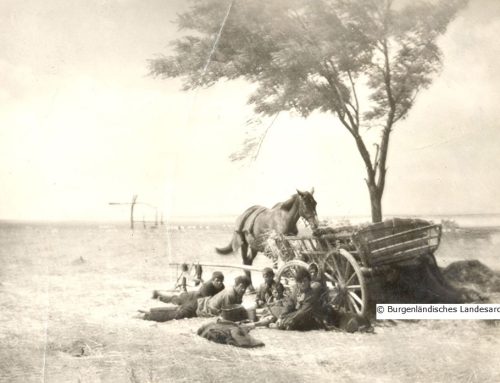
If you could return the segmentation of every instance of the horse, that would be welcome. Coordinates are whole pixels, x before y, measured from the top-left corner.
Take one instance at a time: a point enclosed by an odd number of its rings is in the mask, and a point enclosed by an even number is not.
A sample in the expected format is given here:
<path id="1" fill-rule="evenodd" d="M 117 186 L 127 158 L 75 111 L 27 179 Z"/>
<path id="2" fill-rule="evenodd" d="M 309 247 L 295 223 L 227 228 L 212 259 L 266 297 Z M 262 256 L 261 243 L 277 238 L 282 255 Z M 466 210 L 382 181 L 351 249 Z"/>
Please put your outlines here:
<path id="1" fill-rule="evenodd" d="M 288 200 L 278 203 L 270 209 L 262 206 L 256 205 L 249 208 L 237 218 L 236 225 L 232 240 L 226 247 L 220 248 L 216 248 L 216 252 L 222 255 L 231 254 L 241 247 L 241 256 L 244 265 L 251 266 L 256 256 L 259 252 L 264 252 L 267 238 L 271 232 L 287 235 L 294 235 L 298 234 L 297 223 L 300 217 L 304 218 L 309 224 L 314 231 L 318 226 L 318 220 L 316 210 L 317 203 L 313 197 L 314 191 L 314 187 L 310 192 L 297 190 L 297 193 L 291 196 Z M 251 271 L 245 270 L 246 275 L 251 280 Z M 250 247 L 250 255 L 247 253 Z"/>

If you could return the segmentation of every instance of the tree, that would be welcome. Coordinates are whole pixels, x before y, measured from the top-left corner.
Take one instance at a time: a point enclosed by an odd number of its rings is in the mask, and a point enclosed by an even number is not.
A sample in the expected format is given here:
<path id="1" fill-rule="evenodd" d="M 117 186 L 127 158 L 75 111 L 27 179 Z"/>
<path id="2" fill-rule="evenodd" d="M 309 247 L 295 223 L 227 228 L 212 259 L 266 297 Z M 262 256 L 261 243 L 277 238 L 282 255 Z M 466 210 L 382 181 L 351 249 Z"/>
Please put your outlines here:
<path id="1" fill-rule="evenodd" d="M 174 55 L 155 58 L 149 61 L 151 75 L 165 78 L 182 77 L 184 90 L 210 86 L 223 79 L 231 80 L 241 78 L 258 85 L 249 100 L 257 113 L 271 116 L 282 111 L 294 111 L 305 117 L 316 111 L 334 114 L 353 138 L 366 169 L 366 182 L 370 196 L 372 222 L 382 221 L 382 198 L 385 187 L 390 136 L 396 123 L 406 118 L 419 91 L 428 86 L 443 62 L 437 40 L 467 0 L 437 0 L 432 3 L 422 1 L 358 0 L 191 0 L 192 4 L 189 10 L 177 17 L 179 28 L 195 32 L 173 42 Z M 376 145 L 371 145 L 369 136 L 377 132 Z"/>

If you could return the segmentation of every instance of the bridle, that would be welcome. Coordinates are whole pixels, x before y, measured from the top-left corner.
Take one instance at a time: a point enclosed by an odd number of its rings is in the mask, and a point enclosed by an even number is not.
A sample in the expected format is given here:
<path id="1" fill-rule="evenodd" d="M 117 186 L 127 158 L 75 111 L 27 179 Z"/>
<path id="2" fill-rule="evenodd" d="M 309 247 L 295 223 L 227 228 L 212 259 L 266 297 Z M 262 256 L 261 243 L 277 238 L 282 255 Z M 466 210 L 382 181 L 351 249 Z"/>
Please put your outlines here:
<path id="1" fill-rule="evenodd" d="M 303 219 L 306 226 L 307 227 L 311 226 L 312 227 L 314 225 L 310 222 L 314 222 L 317 215 L 315 211 L 311 213 L 309 211 L 306 207 L 305 201 L 303 199 L 300 195 L 298 196 L 299 200 L 299 207 L 298 211 L 299 213 L 299 217 Z"/>

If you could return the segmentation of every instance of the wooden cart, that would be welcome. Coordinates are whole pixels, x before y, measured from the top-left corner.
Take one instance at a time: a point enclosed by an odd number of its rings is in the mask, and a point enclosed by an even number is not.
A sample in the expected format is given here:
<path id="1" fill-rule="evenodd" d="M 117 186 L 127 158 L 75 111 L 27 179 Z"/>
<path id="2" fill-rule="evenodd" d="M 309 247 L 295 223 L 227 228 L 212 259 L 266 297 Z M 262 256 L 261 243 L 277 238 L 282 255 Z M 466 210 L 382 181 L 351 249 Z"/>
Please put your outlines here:
<path id="1" fill-rule="evenodd" d="M 348 226 L 336 228 L 322 228 L 316 231 L 314 236 L 278 236 L 270 239 L 268 248 L 271 255 L 281 263 L 276 276 L 285 286 L 286 291 L 290 291 L 295 283 L 294 276 L 297 268 L 308 268 L 312 263 L 316 264 L 328 289 L 328 298 L 331 304 L 340 309 L 366 316 L 377 301 L 377 294 L 373 291 L 375 285 L 379 286 L 396 275 L 399 267 L 417 265 L 425 260 L 436 262 L 433 254 L 439 245 L 441 236 L 441 226 L 424 220 L 410 219 L 393 219 L 383 222 L 364 226 Z"/>

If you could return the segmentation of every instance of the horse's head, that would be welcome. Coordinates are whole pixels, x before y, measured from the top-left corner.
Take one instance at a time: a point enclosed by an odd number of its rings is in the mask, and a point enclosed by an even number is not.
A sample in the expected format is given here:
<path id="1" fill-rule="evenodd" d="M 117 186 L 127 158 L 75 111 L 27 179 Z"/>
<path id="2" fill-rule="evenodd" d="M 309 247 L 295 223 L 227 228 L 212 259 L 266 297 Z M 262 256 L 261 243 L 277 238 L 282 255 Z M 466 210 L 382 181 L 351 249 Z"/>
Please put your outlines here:
<path id="1" fill-rule="evenodd" d="M 306 192 L 297 190 L 297 192 L 299 203 L 299 215 L 305 219 L 311 226 L 313 230 L 317 228 L 319 224 L 316 209 L 317 202 L 315 200 L 313 196 L 314 192 L 314 187 L 311 192 L 305 191 Z"/>

